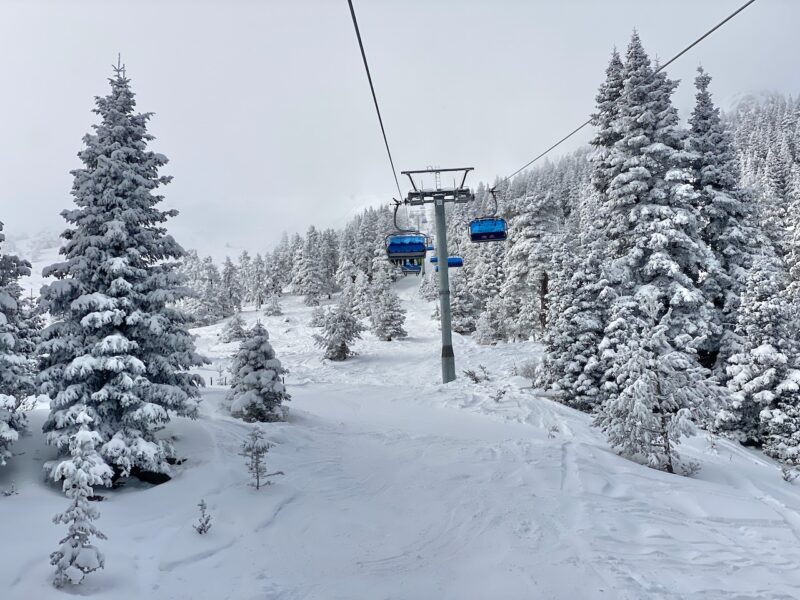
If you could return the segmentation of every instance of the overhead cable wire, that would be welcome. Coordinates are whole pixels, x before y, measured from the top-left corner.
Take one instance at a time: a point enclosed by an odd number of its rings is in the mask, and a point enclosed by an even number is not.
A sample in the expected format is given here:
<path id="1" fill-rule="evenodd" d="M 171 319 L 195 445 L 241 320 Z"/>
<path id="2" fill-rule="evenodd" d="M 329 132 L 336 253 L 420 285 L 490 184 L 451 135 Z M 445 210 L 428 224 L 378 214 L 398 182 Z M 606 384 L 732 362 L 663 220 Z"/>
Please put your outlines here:
<path id="1" fill-rule="evenodd" d="M 689 45 L 684 48 L 669 60 L 658 68 L 654 73 L 658 73 L 664 69 L 708 37 L 756 1 L 757 0 L 749 0 L 728 16 Z M 508 181 L 533 164 L 576 134 L 584 128 L 592 123 L 592 119 L 590 118 L 553 144 L 514 172 L 499 181 L 497 185 L 504 183 Z"/>
<path id="2" fill-rule="evenodd" d="M 396 186 L 400 199 L 402 199 L 403 195 L 400 189 L 396 168 L 395 168 L 382 117 L 372 78 L 360 32 L 352 0 L 348 0 L 348 3 L 363 62 L 370 88 L 382 135 Z"/>

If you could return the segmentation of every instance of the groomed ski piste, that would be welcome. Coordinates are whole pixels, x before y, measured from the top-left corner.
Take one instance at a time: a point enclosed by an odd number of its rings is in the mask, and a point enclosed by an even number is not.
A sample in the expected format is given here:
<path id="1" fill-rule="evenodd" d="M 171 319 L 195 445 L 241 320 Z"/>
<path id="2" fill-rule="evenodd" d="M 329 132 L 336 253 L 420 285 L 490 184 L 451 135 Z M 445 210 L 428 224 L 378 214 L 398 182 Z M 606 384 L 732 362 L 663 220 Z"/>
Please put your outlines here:
<path id="1" fill-rule="evenodd" d="M 480 346 L 467 337 L 454 336 L 459 380 L 446 386 L 439 383 L 439 330 L 430 316 L 435 306 L 418 298 L 416 276 L 396 283 L 407 310 L 408 339 L 384 343 L 367 334 L 356 346 L 359 356 L 341 363 L 324 362 L 313 342 L 309 308 L 293 295 L 282 298 L 283 317 L 263 317 L 251 307 L 242 313 L 249 326 L 261 319 L 283 364 L 290 370 L 286 383 L 292 397 L 288 422 L 258 425 L 275 446 L 268 455 L 269 470 L 285 472 L 259 491 L 251 488 L 239 446 L 253 425 L 229 417 L 224 408 L 225 386 L 219 386 L 218 363 L 228 360 L 237 345 L 218 342 L 223 323 L 195 330 L 199 350 L 214 361 L 202 374 L 215 383 L 205 389 L 199 420 L 174 419 L 162 434 L 173 437 L 184 463 L 174 468 L 172 481 L 156 487 L 131 483 L 115 491 L 101 490 L 99 527 L 109 538 L 98 542 L 107 564 L 71 594 L 98 599 L 288 600 L 645 599 L 794 599 L 800 595 L 800 482 L 785 483 L 778 465 L 761 454 L 720 439 L 712 444 L 703 433 L 682 445 L 683 455 L 700 463 L 701 471 L 691 479 L 652 470 L 615 455 L 590 423 L 590 417 L 549 400 L 513 371 L 540 351 L 535 343 Z M 63 532 L 47 520 L 64 507 L 60 488 L 44 480 L 42 462 L 54 455 L 40 433 L 47 408 L 30 412 L 30 434 L 13 447 L 16 455 L 0 473 L 0 491 L 14 483 L 19 494 L 0 498 L 4 560 L 0 562 L 0 597 L 4 600 L 65 598 L 51 585 L 52 569 L 47 559 Z M 203 498 L 213 518 L 210 532 L 200 537 L 193 528 Z M 474 385 L 461 371 L 485 366 L 492 380 Z"/>

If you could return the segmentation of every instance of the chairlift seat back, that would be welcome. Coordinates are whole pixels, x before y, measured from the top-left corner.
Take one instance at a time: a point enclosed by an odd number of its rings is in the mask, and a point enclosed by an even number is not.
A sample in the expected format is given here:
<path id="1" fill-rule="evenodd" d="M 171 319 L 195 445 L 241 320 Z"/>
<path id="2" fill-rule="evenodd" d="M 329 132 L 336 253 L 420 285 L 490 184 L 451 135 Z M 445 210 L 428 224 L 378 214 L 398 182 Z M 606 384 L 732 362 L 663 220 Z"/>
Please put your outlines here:
<path id="1" fill-rule="evenodd" d="M 507 238 L 507 225 L 505 220 L 501 218 L 489 217 L 472 220 L 469 225 L 470 238 L 472 242 L 477 243 L 497 241 L 505 241 Z"/>

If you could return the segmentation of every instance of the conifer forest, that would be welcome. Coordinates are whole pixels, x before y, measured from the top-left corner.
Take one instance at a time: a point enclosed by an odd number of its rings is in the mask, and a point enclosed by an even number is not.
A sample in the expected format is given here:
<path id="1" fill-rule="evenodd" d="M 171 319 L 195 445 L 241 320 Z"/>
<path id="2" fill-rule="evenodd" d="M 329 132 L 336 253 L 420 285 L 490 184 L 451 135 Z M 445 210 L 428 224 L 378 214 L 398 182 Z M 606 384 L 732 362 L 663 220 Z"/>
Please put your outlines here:
<path id="1" fill-rule="evenodd" d="M 446 38 L 458 3 L 407 4 L 343 0 L 334 6 L 210 2 L 198 7 L 170 0 L 168 9 L 187 16 L 186 41 L 198 15 L 243 27 L 242 15 L 271 16 L 306 49 L 264 52 L 252 39 L 248 82 L 204 105 L 211 86 L 179 71 L 155 76 L 137 66 L 138 49 L 82 38 L 75 47 L 115 59 L 89 88 L 51 89 L 51 105 L 73 93 L 89 110 L 58 109 L 72 137 L 41 128 L 24 141 L 14 120 L 37 117 L 6 110 L 7 145 L 67 147 L 68 170 L 35 160 L 35 178 L 58 183 L 60 213 L 6 194 L 0 218 L 0 599 L 228 599 L 490 599 L 770 600 L 800 598 L 800 86 L 791 48 L 774 64 L 740 34 L 788 39 L 797 8 L 774 0 L 710 1 L 683 30 L 657 10 L 692 11 L 689 0 L 671 0 L 652 7 L 616 0 L 591 8 L 577 0 L 557 9 L 538 0 L 524 9 L 512 2 L 466 3 L 457 24 L 481 29 L 479 15 L 492 10 L 502 22 L 535 13 L 537 36 L 551 26 L 558 42 L 516 41 L 561 66 L 562 79 L 538 86 L 536 94 L 553 97 L 579 79 L 591 78 L 590 114 L 531 112 L 497 135 L 528 137 L 529 157 L 487 143 L 476 159 L 520 169 L 510 174 L 432 156 L 424 138 L 406 144 L 414 129 L 413 64 L 399 64 L 388 18 L 428 19 Z M 386 187 L 338 210 L 337 199 L 373 183 L 327 193 L 355 141 L 321 134 L 300 115 L 330 102 L 343 130 L 357 113 L 374 149 L 368 180 Z M 302 162 L 303 176 L 283 176 L 269 165 L 202 173 L 223 183 L 252 169 L 260 206 L 187 188 L 200 152 L 248 165 L 275 142 L 282 161 Z M 500 66 L 472 82 L 476 94 L 458 94 L 429 108 L 437 121 L 454 120 L 473 101 L 489 125 L 535 72 Z M 179 144 L 171 111 L 150 103 L 163 85 L 190 95 L 207 115 L 209 146 Z M 249 93 L 270 82 L 273 60 L 297 73 L 296 85 L 272 86 L 286 113 L 262 98 L 269 123 L 288 118 L 293 134 L 259 142 Z M 579 25 L 607 44 L 590 72 L 569 62 L 581 41 L 562 21 L 605 12 L 609 19 Z M 95 31 L 123 31 L 127 0 L 114 6 L 79 0 Z M 39 1 L 7 8 L 25 37 L 55 4 Z M 735 57 L 747 51 L 777 83 L 771 90 L 755 89 Z M 513 43 L 491 27 L 485 56 L 520 60 Z M 12 70 L 38 58 L 24 54 L 6 59 L 9 94 L 35 89 Z M 754 33 L 759 11 L 786 12 L 769 32 Z M 408 97 L 398 104 L 387 81 L 408 74 Z M 432 42 L 423 51 L 445 63 L 460 52 Z M 302 52 L 324 52 L 329 35 L 341 40 L 342 52 L 308 59 Z M 344 72 L 356 82 L 345 102 L 334 98 Z M 226 126 L 226 113 L 239 111 L 254 130 Z M 300 71 L 313 63 L 320 71 L 312 94 Z M 544 120 L 567 137 L 529 134 Z M 668 49 L 650 44 L 671 26 Z M 296 196 L 269 193 L 272 184 L 290 186 Z M 228 209 L 203 216 L 203 207 L 223 203 Z M 220 49 L 220 76 L 231 54 Z"/>

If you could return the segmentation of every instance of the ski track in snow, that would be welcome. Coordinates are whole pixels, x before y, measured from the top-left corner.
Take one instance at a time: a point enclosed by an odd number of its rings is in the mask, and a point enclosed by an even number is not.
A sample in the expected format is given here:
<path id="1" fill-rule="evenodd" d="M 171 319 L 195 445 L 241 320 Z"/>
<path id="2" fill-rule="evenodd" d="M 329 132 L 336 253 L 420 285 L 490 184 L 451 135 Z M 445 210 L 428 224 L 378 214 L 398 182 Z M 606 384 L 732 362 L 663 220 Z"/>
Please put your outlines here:
<path id="1" fill-rule="evenodd" d="M 487 367 L 493 381 L 476 385 L 462 378 L 446 386 L 439 384 L 438 329 L 429 318 L 433 305 L 417 298 L 414 277 L 397 283 L 408 310 L 409 339 L 385 344 L 368 335 L 355 346 L 361 355 L 340 364 L 321 361 L 307 323 L 309 311 L 297 298 L 284 298 L 284 317 L 262 317 L 280 359 L 291 370 L 286 382 L 292 397 L 289 422 L 260 425 L 275 446 L 268 455 L 268 470 L 285 472 L 259 491 L 250 488 L 238 447 L 252 426 L 225 415 L 223 387 L 206 388 L 201 417 L 195 421 L 175 419 L 166 430 L 187 462 L 174 468 L 174 479 L 166 485 L 106 491 L 98 525 L 110 538 L 98 543 L 107 556 L 107 569 L 90 575 L 75 594 L 95 598 L 295 600 L 604 599 L 724 600 L 800 598 L 800 486 L 783 483 L 777 465 L 759 454 L 721 440 L 713 451 L 703 437 L 692 438 L 683 448 L 687 458 L 701 462 L 703 470 L 692 480 L 654 471 L 617 457 L 591 427 L 589 417 L 552 402 L 509 374 L 513 365 L 541 354 L 535 343 L 478 347 L 470 339 L 455 335 L 457 369 Z M 18 456 L 0 471 L 0 490 L 15 480 L 20 495 L 0 498 L 0 517 L 6 529 L 0 584 L 3 600 L 63 598 L 49 583 L 51 571 L 47 558 L 63 531 L 48 521 L 67 502 L 56 487 L 43 483 L 40 464 L 52 454 L 36 433 L 14 446 Z M 236 346 L 217 342 L 220 324 L 197 330 L 199 348 L 216 362 L 200 371 L 218 383 L 217 366 Z M 193 529 L 200 499 L 207 501 L 213 521 L 209 534 L 200 537 Z M 32 430 L 40 428 L 45 411 L 31 414 Z M 251 309 L 243 314 L 249 324 L 259 316 Z M 507 391 L 499 401 L 492 399 L 501 387 Z"/>

